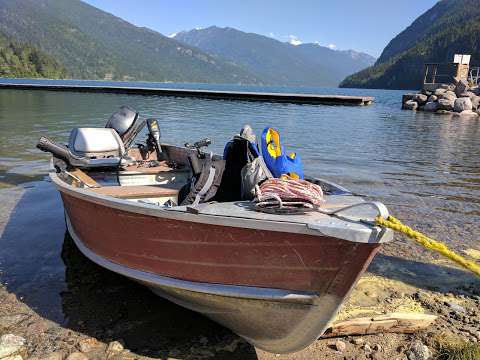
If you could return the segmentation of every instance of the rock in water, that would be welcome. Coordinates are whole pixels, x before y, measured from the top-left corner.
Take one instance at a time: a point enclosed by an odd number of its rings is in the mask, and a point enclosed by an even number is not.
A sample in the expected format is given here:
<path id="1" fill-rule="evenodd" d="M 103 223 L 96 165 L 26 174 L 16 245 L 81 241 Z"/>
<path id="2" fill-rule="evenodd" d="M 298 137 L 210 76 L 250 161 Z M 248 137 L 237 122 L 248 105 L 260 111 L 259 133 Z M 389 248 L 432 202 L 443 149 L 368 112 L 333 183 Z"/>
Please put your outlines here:
<path id="1" fill-rule="evenodd" d="M 439 110 L 445 110 L 449 111 L 453 110 L 454 106 L 454 100 L 447 99 L 443 98 L 442 98 L 438 100 L 437 106 Z"/>
<path id="2" fill-rule="evenodd" d="M 464 94 L 469 90 L 469 86 L 467 81 L 462 79 L 463 80 L 459 80 L 456 84 L 456 88 L 455 91 L 456 95 L 460 97 L 460 94 Z"/>
<path id="3" fill-rule="evenodd" d="M 427 102 L 428 98 L 428 96 L 423 94 L 416 94 L 415 98 L 414 99 L 419 105 L 423 105 Z"/>
<path id="4" fill-rule="evenodd" d="M 447 110 L 439 109 L 441 110 L 437 110 L 436 113 L 436 114 L 449 115 L 450 115 L 450 116 L 454 114 L 454 112 Z"/>
<path id="5" fill-rule="evenodd" d="M 402 97 L 402 103 L 405 103 L 410 100 L 414 100 L 414 99 L 416 95 L 415 93 L 407 93 L 409 94 L 404 94 Z"/>
<path id="6" fill-rule="evenodd" d="M 479 115 L 478 113 L 471 110 L 465 110 L 459 113 L 454 113 L 454 115 L 465 117 L 477 118 Z"/>
<path id="7" fill-rule="evenodd" d="M 427 103 L 430 102 L 435 102 L 439 99 L 438 98 L 436 95 L 433 95 L 429 96 Z"/>
<path id="8" fill-rule="evenodd" d="M 411 346 L 409 351 L 407 352 L 407 356 L 409 360 L 427 360 L 431 358 L 432 354 L 429 348 L 420 341 L 416 340 L 418 341 L 413 342 Z"/>
<path id="9" fill-rule="evenodd" d="M 416 101 L 412 100 L 407 100 L 402 106 L 403 109 L 410 110 L 416 110 L 418 107 L 418 103 Z"/>
<path id="10" fill-rule="evenodd" d="M 438 103 L 433 101 L 429 102 L 427 102 L 424 107 L 424 111 L 436 112 L 434 111 L 436 111 L 438 107 Z"/>
<path id="11" fill-rule="evenodd" d="M 456 94 L 452 91 L 446 91 L 446 92 L 442 94 L 439 98 L 442 99 L 455 100 L 457 98 Z"/>
<path id="12" fill-rule="evenodd" d="M 474 110 L 478 110 L 480 105 L 480 96 L 475 96 L 470 98 L 472 102 L 472 109 Z"/>
<path id="13" fill-rule="evenodd" d="M 472 110 L 472 107 L 473 109 L 472 103 L 469 97 L 464 97 L 460 98 L 457 98 L 454 103 L 454 111 L 457 112 L 461 112 L 465 110 Z"/>
<path id="14" fill-rule="evenodd" d="M 439 88 L 435 90 L 434 95 L 438 97 L 439 97 L 445 93 L 448 90 L 443 88 Z"/>

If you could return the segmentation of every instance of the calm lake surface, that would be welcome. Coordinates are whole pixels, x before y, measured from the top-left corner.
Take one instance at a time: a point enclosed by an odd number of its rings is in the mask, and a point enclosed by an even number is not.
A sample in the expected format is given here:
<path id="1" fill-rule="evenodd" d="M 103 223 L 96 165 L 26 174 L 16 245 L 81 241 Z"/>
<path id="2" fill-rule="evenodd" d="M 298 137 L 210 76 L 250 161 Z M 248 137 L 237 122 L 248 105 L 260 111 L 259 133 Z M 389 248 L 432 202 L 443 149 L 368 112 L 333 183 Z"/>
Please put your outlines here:
<path id="1" fill-rule="evenodd" d="M 300 154 L 307 173 L 332 180 L 354 191 L 385 202 L 393 214 L 410 224 L 448 243 L 459 251 L 471 248 L 480 249 L 480 121 L 400 110 L 402 91 L 299 88 L 271 88 L 203 85 L 151 84 L 147 86 L 260 91 L 295 92 L 375 96 L 375 104 L 366 107 L 283 104 L 135 95 L 73 93 L 38 91 L 0 90 L 0 281 L 6 283 L 9 290 L 27 298 L 30 305 L 51 313 L 50 317 L 59 321 L 62 317 L 60 292 L 64 289 L 65 267 L 60 256 L 65 230 L 63 211 L 59 197 L 47 179 L 48 156 L 35 148 L 36 141 L 43 134 L 59 141 L 66 141 L 72 126 L 103 126 L 112 112 L 121 105 L 130 105 L 146 117 L 157 117 L 160 122 L 163 141 L 176 144 L 208 137 L 213 140 L 212 150 L 221 152 L 225 143 L 246 123 L 250 123 L 259 135 L 265 126 L 273 126 L 281 130 L 285 147 Z M 403 255 L 422 261 L 426 254 L 414 246 L 405 245 Z M 390 250 L 390 255 L 398 254 L 398 250 Z"/>

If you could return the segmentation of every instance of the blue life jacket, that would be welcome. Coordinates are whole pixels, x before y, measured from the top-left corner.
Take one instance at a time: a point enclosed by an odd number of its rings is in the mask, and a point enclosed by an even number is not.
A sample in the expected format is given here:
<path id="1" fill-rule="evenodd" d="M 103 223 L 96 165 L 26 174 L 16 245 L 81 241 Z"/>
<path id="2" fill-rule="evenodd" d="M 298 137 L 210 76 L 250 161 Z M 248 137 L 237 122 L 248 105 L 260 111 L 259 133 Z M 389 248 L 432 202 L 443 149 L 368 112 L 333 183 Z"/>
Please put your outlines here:
<path id="1" fill-rule="evenodd" d="M 295 178 L 303 179 L 304 177 L 302 163 L 297 153 L 285 154 L 284 147 L 281 145 L 279 132 L 275 129 L 267 126 L 262 133 L 261 140 L 261 145 L 262 155 L 267 166 L 274 177 L 278 178 L 285 174 Z"/>

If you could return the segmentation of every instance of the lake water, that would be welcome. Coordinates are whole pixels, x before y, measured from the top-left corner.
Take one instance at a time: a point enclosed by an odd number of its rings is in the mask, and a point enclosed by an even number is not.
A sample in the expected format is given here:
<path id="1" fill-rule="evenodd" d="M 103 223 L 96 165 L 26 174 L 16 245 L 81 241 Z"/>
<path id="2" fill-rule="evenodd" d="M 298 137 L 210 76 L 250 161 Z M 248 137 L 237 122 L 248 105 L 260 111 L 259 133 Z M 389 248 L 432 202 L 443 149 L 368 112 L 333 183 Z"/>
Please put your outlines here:
<path id="1" fill-rule="evenodd" d="M 212 150 L 221 152 L 225 143 L 246 123 L 252 124 L 258 135 L 266 125 L 280 129 L 286 148 L 300 154 L 307 173 L 332 180 L 354 191 L 384 202 L 394 214 L 406 222 L 434 236 L 460 251 L 470 248 L 480 249 L 480 121 L 400 110 L 402 91 L 298 88 L 269 88 L 203 85 L 147 84 L 152 86 L 232 90 L 297 92 L 375 96 L 375 103 L 367 107 L 304 105 L 133 95 L 77 93 L 38 91 L 0 90 L 0 281 L 7 283 L 8 289 L 18 295 L 27 297 L 30 305 L 52 312 L 51 318 L 61 318 L 61 296 L 46 296 L 64 290 L 65 268 L 60 256 L 65 230 L 62 207 L 57 194 L 46 177 L 49 156 L 35 149 L 36 140 L 43 134 L 59 141 L 66 141 L 71 128 L 77 126 L 103 126 L 111 113 L 121 105 L 130 105 L 146 117 L 157 117 L 160 122 L 163 141 L 176 144 L 208 137 L 213 140 Z M 400 239 L 397 246 L 386 247 L 385 253 L 394 256 L 402 255 L 422 262 L 426 253 Z"/>

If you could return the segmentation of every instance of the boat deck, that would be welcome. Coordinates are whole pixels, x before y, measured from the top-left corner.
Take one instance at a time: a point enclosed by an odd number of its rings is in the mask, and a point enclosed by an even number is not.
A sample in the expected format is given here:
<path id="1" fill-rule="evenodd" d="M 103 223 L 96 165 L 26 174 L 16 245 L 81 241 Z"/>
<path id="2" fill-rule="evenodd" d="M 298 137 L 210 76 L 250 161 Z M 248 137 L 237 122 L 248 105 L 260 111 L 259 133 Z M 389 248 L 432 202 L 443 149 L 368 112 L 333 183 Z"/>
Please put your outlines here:
<path id="1" fill-rule="evenodd" d="M 312 211 L 295 214 L 279 214 L 262 212 L 255 210 L 255 203 L 248 201 L 243 201 L 220 203 L 206 203 L 192 208 L 188 206 L 180 206 L 169 208 L 166 210 L 178 212 L 192 212 L 199 215 L 216 216 L 224 218 L 226 217 L 256 221 L 266 221 L 272 223 L 272 231 L 277 223 L 286 223 L 296 226 L 305 226 L 309 229 L 314 230 L 318 230 L 326 235 L 330 231 L 338 236 L 339 231 L 344 232 L 347 237 L 353 236 L 359 242 L 368 242 L 377 238 L 377 233 L 373 224 L 375 218 L 378 214 L 375 208 L 367 206 L 361 206 L 350 209 L 343 212 L 338 216 L 333 216 L 326 213 L 341 209 L 351 205 L 366 203 L 361 197 L 349 195 L 325 195 L 325 202 L 322 206 L 320 211 Z"/>

